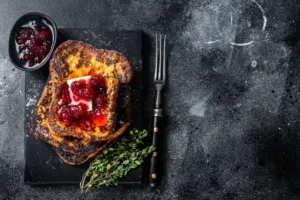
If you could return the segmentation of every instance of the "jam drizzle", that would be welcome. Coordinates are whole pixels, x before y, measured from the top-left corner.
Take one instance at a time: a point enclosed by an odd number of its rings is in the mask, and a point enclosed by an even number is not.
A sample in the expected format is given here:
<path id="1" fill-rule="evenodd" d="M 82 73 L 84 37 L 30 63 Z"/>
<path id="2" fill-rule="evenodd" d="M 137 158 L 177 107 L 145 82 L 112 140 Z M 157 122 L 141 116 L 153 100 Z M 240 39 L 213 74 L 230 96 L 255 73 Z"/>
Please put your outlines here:
<path id="1" fill-rule="evenodd" d="M 98 76 L 91 76 L 91 78 L 87 80 L 76 80 L 69 86 L 67 82 L 63 84 L 62 89 L 62 93 L 61 98 L 59 102 L 60 109 L 58 112 L 59 119 L 67 125 L 80 127 L 87 130 L 91 130 L 98 126 L 104 126 L 106 123 L 106 117 L 105 110 L 107 101 L 105 93 L 106 89 L 105 82 L 103 78 Z M 71 90 L 73 99 L 77 101 L 92 101 L 93 109 L 90 111 L 88 111 L 88 106 L 83 103 L 79 103 L 76 105 L 71 105 L 71 98 L 69 89 Z"/>

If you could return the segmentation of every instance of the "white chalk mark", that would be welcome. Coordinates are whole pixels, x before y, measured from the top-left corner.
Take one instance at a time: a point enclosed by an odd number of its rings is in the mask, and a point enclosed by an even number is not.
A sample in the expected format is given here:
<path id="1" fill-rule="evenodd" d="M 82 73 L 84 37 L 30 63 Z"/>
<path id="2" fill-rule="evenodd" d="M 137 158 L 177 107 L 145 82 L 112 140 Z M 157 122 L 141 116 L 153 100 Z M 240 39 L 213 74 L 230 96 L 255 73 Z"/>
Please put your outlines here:
<path id="1" fill-rule="evenodd" d="M 264 32 L 266 28 L 267 23 L 267 19 L 265 11 L 262 7 L 256 0 L 252 0 L 259 8 L 261 10 L 263 17 L 264 22 L 263 23 L 262 31 Z"/>
<path id="2" fill-rule="evenodd" d="M 244 43 L 240 43 L 230 42 L 231 45 L 238 46 L 247 46 L 252 44 L 253 43 L 253 39 L 252 41 Z"/>
<path id="3" fill-rule="evenodd" d="M 234 8 L 229 2 L 229 5 L 233 11 L 236 11 L 234 12 L 239 13 L 236 8 Z"/>
<path id="4" fill-rule="evenodd" d="M 243 105 L 241 103 L 237 103 L 235 107 L 239 108 L 240 107 Z"/>
<path id="5" fill-rule="evenodd" d="M 233 25 L 233 16 L 231 11 L 230 14 L 230 24 Z"/>
<path id="6" fill-rule="evenodd" d="M 254 69 L 257 65 L 257 61 L 254 60 L 251 65 Z"/>
<path id="7" fill-rule="evenodd" d="M 210 44 L 208 45 L 216 43 L 221 41 L 221 39 L 218 39 L 218 40 L 203 42 L 206 44 Z"/>
<path id="8" fill-rule="evenodd" d="M 210 94 L 206 96 L 200 100 L 190 108 L 189 113 L 194 116 L 204 117 L 206 109 L 207 102 L 210 97 Z"/>
<path id="9" fill-rule="evenodd" d="M 250 28 L 252 24 L 251 25 L 251 21 L 247 21 L 247 26 Z"/>
<path id="10" fill-rule="evenodd" d="M 228 70 L 233 56 L 234 48 L 233 49 L 231 45 L 230 48 L 231 46 L 230 50 L 231 48 L 230 52 L 229 57 L 227 60 L 227 64 L 225 70 Z"/>
<path id="11" fill-rule="evenodd" d="M 36 104 L 36 99 L 31 99 L 31 97 L 27 103 L 26 102 L 26 107 L 32 106 Z"/>
<path id="12" fill-rule="evenodd" d="M 48 160 L 47 159 L 46 164 L 47 164 L 53 169 L 57 169 L 52 165 L 50 163 L 50 159 L 51 161 L 52 157 L 51 155 Z"/>
<path id="13" fill-rule="evenodd" d="M 215 14 L 215 18 L 214 23 L 216 28 L 218 32 L 222 39 L 223 37 L 223 35 L 219 27 L 219 8 L 220 10 L 219 6 L 218 9 Z"/>
<path id="14" fill-rule="evenodd" d="M 93 32 L 91 30 L 90 34 L 91 33 L 94 39 L 99 39 L 97 35 Z"/>

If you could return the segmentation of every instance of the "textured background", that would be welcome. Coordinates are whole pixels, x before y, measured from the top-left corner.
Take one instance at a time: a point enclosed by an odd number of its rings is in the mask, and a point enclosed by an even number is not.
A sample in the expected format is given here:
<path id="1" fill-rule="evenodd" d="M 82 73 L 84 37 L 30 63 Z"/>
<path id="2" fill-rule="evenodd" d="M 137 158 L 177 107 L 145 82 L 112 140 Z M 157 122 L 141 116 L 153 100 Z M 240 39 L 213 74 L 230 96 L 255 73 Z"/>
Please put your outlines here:
<path id="1" fill-rule="evenodd" d="M 68 0 L 64 1 L 20 1 L 2 0 L 0 4 L 0 162 L 0 199 L 91 199 L 95 198 L 118 199 L 300 199 L 300 171 L 300 127 L 298 110 L 299 106 L 300 83 L 298 79 L 300 72 L 298 65 L 299 60 L 300 10 L 300 2 L 296 0 L 218 0 L 186 1 L 182 0 L 150 1 L 131 0 L 81 1 Z M 150 77 L 153 72 L 153 49 L 155 32 L 165 33 L 169 35 L 168 84 L 165 93 L 166 126 L 164 152 L 164 173 L 161 186 L 152 191 L 147 186 L 128 186 L 106 187 L 87 194 L 81 194 L 77 186 L 54 186 L 32 187 L 23 184 L 24 147 L 23 138 L 24 107 L 31 102 L 24 102 L 24 72 L 14 69 L 8 58 L 8 38 L 11 26 L 19 16 L 30 11 L 36 11 L 44 13 L 52 18 L 60 28 L 101 28 L 105 30 L 142 29 L 146 34 L 145 48 L 147 53 L 145 57 L 147 71 Z M 150 103 L 154 92 L 148 80 L 149 93 L 146 110 L 149 114 L 152 108 Z"/>

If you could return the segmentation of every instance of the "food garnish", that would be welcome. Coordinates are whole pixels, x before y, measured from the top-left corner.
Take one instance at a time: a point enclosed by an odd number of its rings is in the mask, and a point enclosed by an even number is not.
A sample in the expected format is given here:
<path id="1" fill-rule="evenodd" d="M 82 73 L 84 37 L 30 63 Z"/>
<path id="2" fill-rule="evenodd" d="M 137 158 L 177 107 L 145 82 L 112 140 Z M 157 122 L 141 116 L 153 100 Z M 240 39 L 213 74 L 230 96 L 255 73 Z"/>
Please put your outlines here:
<path id="1" fill-rule="evenodd" d="M 143 163 L 144 159 L 151 153 L 156 149 L 152 146 L 143 147 L 144 145 L 143 140 L 148 134 L 147 130 L 140 131 L 136 129 L 134 129 L 128 132 L 130 133 L 125 135 L 121 138 L 112 143 L 99 154 L 93 161 L 90 165 L 88 169 L 84 174 L 81 181 L 80 186 L 81 190 L 86 192 L 94 188 L 99 188 L 103 185 L 117 185 L 119 179 L 126 175 L 130 170 L 135 168 Z"/>

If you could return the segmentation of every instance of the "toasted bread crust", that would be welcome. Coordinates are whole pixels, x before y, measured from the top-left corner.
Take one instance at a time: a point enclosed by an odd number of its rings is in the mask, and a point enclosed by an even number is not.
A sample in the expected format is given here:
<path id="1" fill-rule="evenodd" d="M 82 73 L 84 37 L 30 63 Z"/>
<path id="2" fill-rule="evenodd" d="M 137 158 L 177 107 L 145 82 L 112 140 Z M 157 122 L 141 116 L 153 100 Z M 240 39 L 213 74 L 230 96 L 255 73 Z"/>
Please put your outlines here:
<path id="1" fill-rule="evenodd" d="M 114 77 L 118 79 L 122 83 L 128 83 L 131 81 L 133 74 L 130 63 L 126 57 L 122 54 L 118 52 L 113 50 L 97 49 L 91 45 L 85 43 L 80 41 L 72 40 L 68 40 L 60 45 L 55 51 L 52 58 L 50 62 L 50 74 L 52 75 L 55 73 L 57 76 L 58 81 L 62 80 L 67 77 L 68 78 L 73 78 L 83 76 L 92 72 L 99 74 L 104 77 Z"/>
<path id="2" fill-rule="evenodd" d="M 31 122 L 30 127 L 31 132 L 35 139 L 44 141 L 57 148 L 61 151 L 68 152 L 64 155 L 69 155 L 83 157 L 94 157 L 90 155 L 97 151 L 98 153 L 101 149 L 107 142 L 108 141 L 101 141 L 97 142 L 87 141 L 80 139 L 72 137 L 66 137 L 58 136 L 52 133 L 49 129 L 48 117 L 49 109 L 49 105 L 52 99 L 52 95 L 51 82 L 47 80 L 47 82 L 42 93 L 42 95 L 37 105 L 35 114 Z M 130 104 L 128 104 L 125 109 L 125 116 L 119 116 L 118 119 L 127 122 L 124 124 L 118 124 L 117 128 L 118 128 L 117 132 L 124 131 L 131 124 L 132 118 L 132 110 Z M 122 86 L 123 88 L 127 88 L 129 86 Z M 112 138 L 115 134 L 109 137 Z"/>
<path id="3" fill-rule="evenodd" d="M 72 153 L 81 156 L 86 156 L 93 152 L 97 148 L 101 145 L 102 141 L 98 142 L 93 142 L 87 141 L 72 137 L 66 137 L 58 136 L 49 131 L 49 125 L 48 119 L 49 107 L 50 103 L 52 100 L 52 91 L 50 81 L 48 81 L 45 86 L 41 97 L 37 104 L 36 111 L 32 120 L 30 124 L 30 130 L 35 139 L 44 141 L 56 147 L 64 150 L 64 151 Z"/>
<path id="4" fill-rule="evenodd" d="M 132 78 L 132 74 L 131 67 L 127 59 L 121 54 L 115 51 L 111 51 L 102 49 L 96 49 L 92 46 L 79 41 L 67 41 L 60 45 L 56 50 L 50 62 L 50 75 L 37 105 L 36 110 L 30 125 L 30 131 L 34 138 L 40 140 L 44 141 L 52 145 L 59 157 L 65 162 L 72 165 L 78 165 L 83 163 L 93 157 L 108 144 L 119 136 L 130 126 L 132 119 L 132 110 L 131 105 L 126 96 L 121 94 L 123 89 L 127 95 L 130 88 L 127 84 Z M 61 97 L 61 88 L 63 83 L 70 79 L 87 75 L 98 75 L 104 77 L 106 88 L 106 94 L 107 102 L 105 110 L 106 118 L 106 125 L 97 128 L 97 130 L 84 130 L 77 127 L 69 127 L 59 121 L 57 112 L 59 108 L 58 103 Z M 118 96 L 120 83 L 122 88 L 120 98 Z M 125 101 L 120 101 L 122 95 Z"/>
<path id="5" fill-rule="evenodd" d="M 49 115 L 49 127 L 52 133 L 58 136 L 70 136 L 79 138 L 92 141 L 98 141 L 105 140 L 115 131 L 116 117 L 116 100 L 118 96 L 119 87 L 119 83 L 117 79 L 108 77 L 110 78 L 106 78 L 106 82 L 107 88 L 106 93 L 107 105 L 105 109 L 106 119 L 106 124 L 101 127 L 97 127 L 94 129 L 83 129 L 79 127 L 70 126 L 66 126 L 65 123 L 60 121 L 58 114 L 60 107 L 58 103 L 60 99 L 61 95 L 61 89 L 57 90 L 57 94 L 52 94 L 52 100 L 50 104 Z"/>
<path id="6" fill-rule="evenodd" d="M 86 156 L 81 156 L 68 152 L 62 150 L 62 149 L 55 147 L 53 147 L 59 157 L 66 163 L 72 165 L 80 165 L 86 162 L 91 158 L 95 156 L 110 143 L 118 137 L 123 133 L 124 133 L 126 129 L 130 126 L 131 122 L 131 114 L 128 116 L 130 120 L 123 125 L 106 141 L 97 147 L 93 152 Z M 128 105 L 128 108 L 131 109 L 131 105 Z"/>

